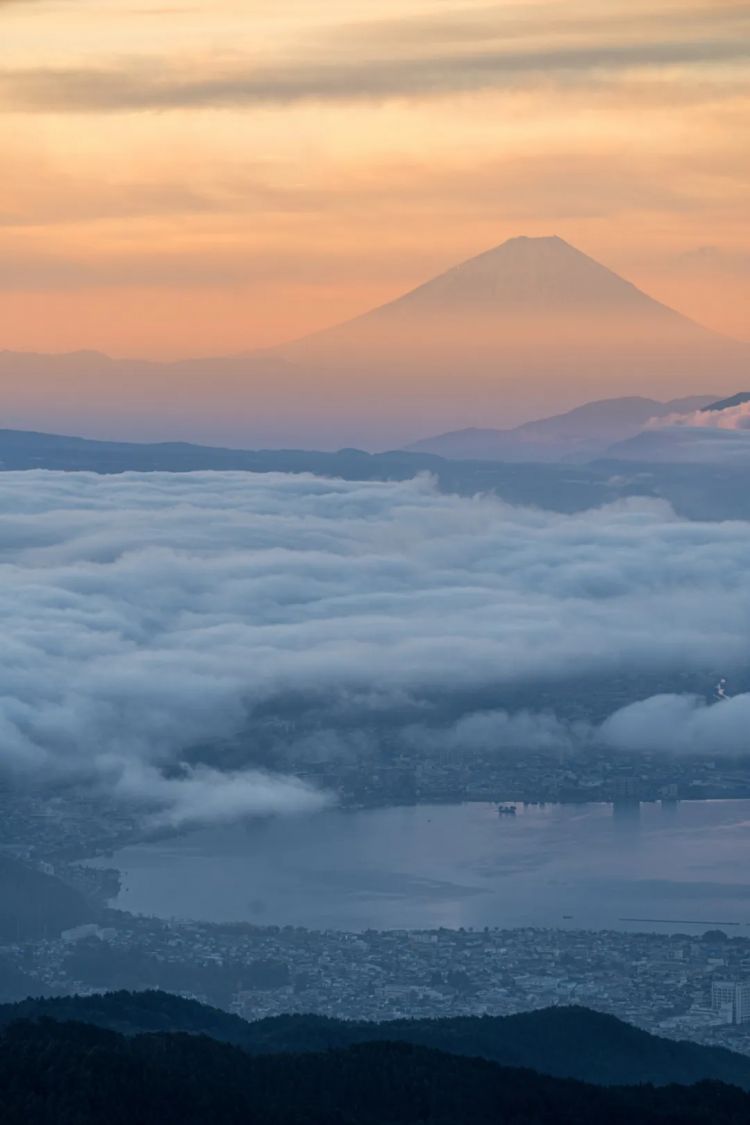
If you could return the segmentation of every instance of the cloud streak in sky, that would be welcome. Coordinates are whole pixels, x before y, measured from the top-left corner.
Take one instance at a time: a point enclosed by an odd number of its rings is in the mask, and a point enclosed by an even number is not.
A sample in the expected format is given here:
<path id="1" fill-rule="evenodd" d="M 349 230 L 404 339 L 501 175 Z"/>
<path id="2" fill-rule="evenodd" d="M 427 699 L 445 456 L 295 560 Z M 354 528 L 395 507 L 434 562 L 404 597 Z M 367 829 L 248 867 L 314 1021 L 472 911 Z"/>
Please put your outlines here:
<path id="1" fill-rule="evenodd" d="M 240 352 L 295 338 L 362 313 L 454 262 L 518 234 L 560 234 L 701 322 L 731 335 L 746 336 L 747 272 L 742 270 L 748 178 L 748 4 L 681 0 L 494 2 L 490 0 L 332 0 L 324 6 L 303 2 L 193 3 L 177 8 L 71 0 L 18 0 L 2 5 L 3 65 L 0 75 L 0 143 L 3 149 L 0 219 L 5 348 L 61 352 L 83 349 L 164 358 Z M 690 267 L 678 257 L 706 240 L 707 232 L 726 266 L 706 279 L 706 263 Z M 256 282 L 270 261 L 276 264 L 271 285 Z"/>
<path id="2" fill-rule="evenodd" d="M 545 680 L 629 674 L 652 677 L 719 666 L 729 672 L 746 663 L 750 630 L 750 525 L 686 523 L 659 502 L 634 501 L 574 516 L 512 508 L 494 498 L 468 499 L 440 494 L 425 477 L 407 483 L 349 482 L 302 476 L 217 473 L 96 475 L 30 472 L 0 474 L 0 605 L 5 628 L 0 657 L 0 762 L 3 768 L 43 782 L 72 776 L 142 805 L 157 823 L 179 825 L 261 812 L 305 811 L 323 806 L 326 798 L 298 781 L 258 770 L 258 737 L 269 738 L 268 713 L 278 762 L 289 746 L 371 738 L 378 723 L 396 724 L 405 743 L 434 738 L 456 754 L 465 746 L 545 748 L 589 738 L 587 729 L 545 715 L 507 714 L 507 692 Z M 661 731 L 663 703 L 606 727 L 613 744 L 640 744 L 651 717 Z M 675 704 L 682 722 L 699 726 L 712 714 L 690 701 Z M 233 773 L 224 775 L 211 748 L 233 744 Z M 483 713 L 461 701 L 482 692 Z"/>
<path id="3" fill-rule="evenodd" d="M 598 72 L 617 73 L 635 69 L 734 63 L 750 59 L 750 41 L 742 37 L 661 42 L 577 44 L 547 48 L 495 48 L 455 54 L 449 52 L 427 56 L 367 58 L 354 61 L 322 62 L 303 60 L 290 65 L 258 67 L 251 62 L 230 60 L 220 67 L 209 63 L 124 60 L 119 66 L 7 69 L 0 75 L 0 107 L 7 112 L 109 113 L 290 104 L 309 101 L 353 102 L 455 94 L 505 88 L 528 76 L 551 84 L 594 75 Z"/>

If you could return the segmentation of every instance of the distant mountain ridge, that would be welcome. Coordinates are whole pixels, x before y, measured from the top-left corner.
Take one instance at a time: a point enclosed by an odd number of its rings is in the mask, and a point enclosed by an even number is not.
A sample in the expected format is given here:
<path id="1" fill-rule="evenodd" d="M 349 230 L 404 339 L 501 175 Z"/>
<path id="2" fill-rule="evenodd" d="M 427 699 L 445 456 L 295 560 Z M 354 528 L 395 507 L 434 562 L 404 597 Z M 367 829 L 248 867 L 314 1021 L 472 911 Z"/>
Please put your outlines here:
<path id="1" fill-rule="evenodd" d="M 750 407 L 750 392 L 739 392 L 729 397 L 708 404 L 695 411 L 678 411 L 664 417 L 663 424 L 648 426 L 637 434 L 614 443 L 608 450 L 608 455 L 620 460 L 647 462 L 654 464 L 732 465 L 750 467 Z"/>
<path id="2" fill-rule="evenodd" d="M 301 449 L 243 450 L 165 442 L 150 444 L 99 441 L 56 434 L 0 430 L 0 471 L 83 471 L 96 473 L 221 471 L 307 473 L 353 481 L 405 481 L 421 472 L 428 473 L 442 491 L 460 495 L 495 494 L 509 503 L 565 513 L 578 512 L 631 497 L 649 497 L 668 501 L 683 518 L 703 520 L 750 519 L 750 491 L 747 487 L 747 466 L 745 460 L 714 462 L 710 472 L 687 459 L 670 461 L 622 455 L 610 450 L 599 460 L 571 465 L 527 461 L 451 460 L 433 454 L 398 451 L 373 455 L 354 448 L 328 452 Z"/>
<path id="3" fill-rule="evenodd" d="M 472 428 L 451 432 L 420 440 L 405 447 L 408 452 L 429 453 L 455 459 L 476 459 L 518 461 L 561 461 L 573 459 L 588 460 L 605 452 L 614 441 L 623 440 L 640 432 L 650 419 L 705 408 L 714 400 L 712 395 L 697 395 L 663 402 L 639 396 L 600 400 L 583 404 L 563 414 L 529 422 L 510 430 Z"/>
<path id="4" fill-rule="evenodd" d="M 719 412 L 739 406 L 750 402 L 750 392 L 740 392 L 728 398 L 718 401 L 717 400 L 702 408 L 706 412 Z"/>

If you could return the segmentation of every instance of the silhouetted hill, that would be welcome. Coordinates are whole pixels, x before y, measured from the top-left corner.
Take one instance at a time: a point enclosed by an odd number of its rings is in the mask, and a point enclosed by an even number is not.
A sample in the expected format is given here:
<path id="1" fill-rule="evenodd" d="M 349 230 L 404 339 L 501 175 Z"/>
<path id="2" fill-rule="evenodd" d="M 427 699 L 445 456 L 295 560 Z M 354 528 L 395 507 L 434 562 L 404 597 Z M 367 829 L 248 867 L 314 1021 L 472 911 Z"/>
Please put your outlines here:
<path id="1" fill-rule="evenodd" d="M 239 1017 L 196 1001 L 158 990 L 131 992 L 125 990 L 85 996 L 70 996 L 46 998 L 29 998 L 17 1003 L 0 1005 L 0 1029 L 18 1021 L 46 1019 L 58 1022 L 77 1022 L 89 1024 L 128 1035 L 157 1032 L 175 1032 L 205 1035 L 229 1043 L 248 1046 L 252 1044 L 252 1025 Z"/>
<path id="2" fill-rule="evenodd" d="M 734 1083 L 750 1090 L 750 1059 L 728 1051 L 653 1036 L 614 1017 L 579 1007 L 561 1007 L 503 1017 L 461 1017 L 433 1020 L 399 1020 L 376 1025 L 326 1020 L 314 1017 L 281 1017 L 250 1025 L 254 1036 L 247 1045 L 268 1051 L 323 1049 L 376 1040 L 406 1042 L 461 1055 L 482 1057 L 507 1066 L 531 1068 L 547 1074 L 610 1085 L 684 1083 L 708 1078 Z"/>
<path id="3" fill-rule="evenodd" d="M 95 996 L 32 1000 L 0 1007 L 0 1027 L 21 1019 L 77 1020 L 127 1034 L 166 1031 L 206 1035 L 241 1047 L 255 1054 L 303 1053 L 346 1048 L 377 1041 L 401 1042 L 463 1056 L 480 1057 L 505 1066 L 531 1068 L 550 1075 L 610 1085 L 689 1083 L 706 1079 L 728 1082 L 750 1090 L 750 1058 L 724 1050 L 654 1036 L 610 1016 L 578 1007 L 553 1008 L 505 1017 L 465 1017 L 390 1021 L 386 1023 L 342 1021 L 315 1016 L 283 1016 L 250 1023 L 221 1011 L 159 991 L 137 993 L 121 992 Z"/>
<path id="4" fill-rule="evenodd" d="M 706 412 L 718 412 L 738 406 L 750 402 L 750 392 L 739 392 L 729 397 L 718 401 L 712 402 L 701 409 Z"/>
<path id="5" fill-rule="evenodd" d="M 700 409 L 710 400 L 710 396 L 695 396 L 663 402 L 644 397 L 631 396 L 585 403 L 566 413 L 530 422 L 510 430 L 472 428 L 450 432 L 421 440 L 406 447 L 409 452 L 429 453 L 448 458 L 554 462 L 573 459 L 585 461 L 602 454 L 613 442 L 624 440 L 639 433 L 650 419 Z"/>
<path id="6" fill-rule="evenodd" d="M 611 445 L 608 454 L 619 458 L 656 463 L 672 463 L 750 466 L 750 436 L 747 410 L 740 409 L 750 404 L 750 392 L 739 392 L 727 398 L 709 403 L 697 411 L 676 412 L 676 416 L 666 418 L 662 424 L 648 426 L 641 433 Z"/>
<path id="7" fill-rule="evenodd" d="M 241 1049 L 203 1037 L 174 1034 L 127 1037 L 85 1024 L 44 1022 L 13 1024 L 0 1038 L 0 1113 L 4 1125 L 201 1125 L 304 1125 L 509 1125 L 684 1125 L 738 1125 L 750 1119 L 750 1096 L 735 1087 L 712 1083 L 685 1086 L 605 1088 L 503 1067 L 480 1059 L 459 1057 L 407 1044 L 374 1043 L 318 1054 L 251 1056 Z"/>

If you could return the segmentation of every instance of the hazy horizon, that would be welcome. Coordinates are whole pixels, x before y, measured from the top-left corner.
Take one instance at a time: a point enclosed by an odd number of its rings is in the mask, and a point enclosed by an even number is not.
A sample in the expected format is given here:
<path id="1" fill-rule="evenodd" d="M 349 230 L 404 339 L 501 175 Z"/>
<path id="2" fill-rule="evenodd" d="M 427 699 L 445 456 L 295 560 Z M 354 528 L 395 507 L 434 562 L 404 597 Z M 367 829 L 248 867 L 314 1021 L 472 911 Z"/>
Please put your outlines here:
<path id="1" fill-rule="evenodd" d="M 284 346 L 237 355 L 189 360 L 170 364 L 114 359 L 93 351 L 53 355 L 3 352 L 0 361 L 7 426 L 131 440 L 187 440 L 216 445 L 334 449 L 355 445 L 370 450 L 397 448 L 433 434 L 484 424 L 504 429 L 597 399 L 637 395 L 664 400 L 698 394 L 721 398 L 743 386 L 750 347 L 713 333 L 652 297 L 560 237 L 518 237 L 468 260 L 363 315 Z M 64 399 L 57 391 L 64 380 Z"/>

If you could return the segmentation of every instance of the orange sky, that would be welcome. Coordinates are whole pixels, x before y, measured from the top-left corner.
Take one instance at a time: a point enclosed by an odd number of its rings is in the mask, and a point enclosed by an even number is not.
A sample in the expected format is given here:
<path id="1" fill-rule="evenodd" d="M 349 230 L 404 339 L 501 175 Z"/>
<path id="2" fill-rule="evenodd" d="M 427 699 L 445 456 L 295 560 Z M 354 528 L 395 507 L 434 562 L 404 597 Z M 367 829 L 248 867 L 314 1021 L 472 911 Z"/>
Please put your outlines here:
<path id="1" fill-rule="evenodd" d="M 750 3 L 718 0 L 513 0 L 497 3 L 463 0 L 180 0 L 173 7 L 130 0 L 0 0 L 0 147 L 0 348 L 52 350 L 95 348 L 117 354 L 164 356 L 233 352 L 290 338 L 355 314 L 514 234 L 559 234 L 669 303 L 716 329 L 750 339 Z"/>

